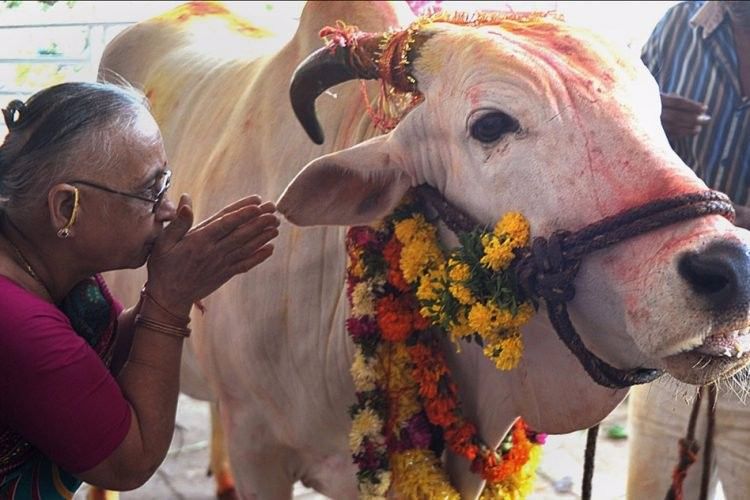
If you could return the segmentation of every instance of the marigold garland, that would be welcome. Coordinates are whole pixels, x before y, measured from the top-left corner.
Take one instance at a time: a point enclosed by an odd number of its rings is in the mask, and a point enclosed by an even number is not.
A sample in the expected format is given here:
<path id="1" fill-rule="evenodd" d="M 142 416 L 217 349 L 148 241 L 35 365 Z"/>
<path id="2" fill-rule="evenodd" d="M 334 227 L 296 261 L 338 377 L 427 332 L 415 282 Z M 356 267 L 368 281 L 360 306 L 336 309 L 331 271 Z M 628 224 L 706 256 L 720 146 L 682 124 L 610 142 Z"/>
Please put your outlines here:
<path id="1" fill-rule="evenodd" d="M 350 440 L 362 498 L 384 498 L 391 487 L 403 498 L 460 498 L 456 490 L 451 486 L 438 458 L 444 447 L 470 460 L 472 470 L 488 481 L 482 498 L 517 499 L 529 492 L 544 435 L 531 432 L 519 418 L 497 452 L 480 441 L 475 426 L 463 417 L 457 392 L 432 325 L 445 330 L 456 343 L 464 339 L 478 342 L 500 370 L 515 368 L 522 354 L 521 326 L 533 315 L 532 305 L 518 301 L 512 276 L 506 271 L 514 256 L 513 250 L 528 244 L 529 228 L 524 218 L 516 213 L 504 216 L 491 233 L 479 231 L 461 236 L 462 246 L 446 256 L 439 244 L 435 227 L 427 222 L 416 202 L 406 202 L 378 227 L 352 227 L 347 234 L 348 275 L 347 294 L 352 310 L 346 326 L 356 348 L 351 370 L 357 393 L 357 402 L 350 408 L 353 422 Z"/>

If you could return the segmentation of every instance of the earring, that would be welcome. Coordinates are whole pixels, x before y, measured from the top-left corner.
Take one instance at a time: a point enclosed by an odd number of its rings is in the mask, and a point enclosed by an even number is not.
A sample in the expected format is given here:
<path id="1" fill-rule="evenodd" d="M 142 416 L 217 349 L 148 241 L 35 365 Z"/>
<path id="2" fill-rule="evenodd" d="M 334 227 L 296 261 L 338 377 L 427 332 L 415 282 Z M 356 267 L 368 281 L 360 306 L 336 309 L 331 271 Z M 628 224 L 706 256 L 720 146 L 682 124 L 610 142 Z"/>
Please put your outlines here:
<path id="1" fill-rule="evenodd" d="M 79 204 L 79 192 L 77 188 L 74 188 L 74 204 L 71 216 L 66 225 L 62 228 L 58 230 L 57 234 L 58 238 L 67 239 L 71 234 L 71 228 L 75 222 L 77 217 L 77 212 Z"/>

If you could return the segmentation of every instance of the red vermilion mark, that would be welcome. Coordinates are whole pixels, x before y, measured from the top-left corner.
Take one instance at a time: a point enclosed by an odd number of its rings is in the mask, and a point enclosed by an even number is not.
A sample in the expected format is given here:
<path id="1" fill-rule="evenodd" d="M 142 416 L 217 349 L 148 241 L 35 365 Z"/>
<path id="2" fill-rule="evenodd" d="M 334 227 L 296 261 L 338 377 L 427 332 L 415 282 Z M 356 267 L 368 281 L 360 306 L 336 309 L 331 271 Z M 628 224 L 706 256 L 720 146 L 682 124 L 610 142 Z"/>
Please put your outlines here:
<path id="1" fill-rule="evenodd" d="M 211 2 L 193 1 L 179 7 L 174 12 L 178 21 L 186 21 L 192 17 L 195 17 L 211 15 L 224 15 L 230 12 L 224 7 L 218 4 Z"/>
<path id="2" fill-rule="evenodd" d="M 225 7 L 215 2 L 193 1 L 180 6 L 160 16 L 159 19 L 174 21 L 181 23 L 185 23 L 191 20 L 213 16 L 224 18 L 231 29 L 242 34 L 254 37 L 262 36 L 265 32 L 246 21 L 234 15 Z"/>
<path id="3" fill-rule="evenodd" d="M 547 19 L 524 23 L 513 22 L 501 25 L 503 29 L 520 37 L 534 47 L 547 49 L 545 60 L 560 72 L 570 73 L 571 69 L 577 70 L 578 73 L 590 75 L 605 84 L 611 84 L 614 80 L 611 74 L 605 68 L 606 64 L 602 63 L 582 41 L 574 38 L 563 25 L 559 25 Z M 589 79 L 582 79 L 581 84 L 589 88 L 593 87 L 593 82 Z M 552 60 L 555 55 L 558 60 L 558 64 L 554 64 Z M 541 55 L 541 51 L 535 51 L 536 56 Z M 560 67 L 559 61 L 565 67 Z"/>

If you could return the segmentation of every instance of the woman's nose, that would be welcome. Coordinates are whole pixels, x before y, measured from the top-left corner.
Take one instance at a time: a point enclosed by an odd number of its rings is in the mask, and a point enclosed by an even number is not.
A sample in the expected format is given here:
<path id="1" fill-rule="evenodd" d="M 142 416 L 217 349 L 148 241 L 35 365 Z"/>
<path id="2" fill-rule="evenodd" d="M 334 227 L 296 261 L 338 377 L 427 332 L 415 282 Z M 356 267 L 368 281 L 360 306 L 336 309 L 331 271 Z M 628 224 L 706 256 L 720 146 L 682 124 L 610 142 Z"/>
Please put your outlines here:
<path id="1" fill-rule="evenodd" d="M 164 197 L 161 201 L 156 208 L 155 215 L 157 222 L 170 222 L 175 219 L 176 215 L 176 207 L 172 201 L 168 197 Z"/>

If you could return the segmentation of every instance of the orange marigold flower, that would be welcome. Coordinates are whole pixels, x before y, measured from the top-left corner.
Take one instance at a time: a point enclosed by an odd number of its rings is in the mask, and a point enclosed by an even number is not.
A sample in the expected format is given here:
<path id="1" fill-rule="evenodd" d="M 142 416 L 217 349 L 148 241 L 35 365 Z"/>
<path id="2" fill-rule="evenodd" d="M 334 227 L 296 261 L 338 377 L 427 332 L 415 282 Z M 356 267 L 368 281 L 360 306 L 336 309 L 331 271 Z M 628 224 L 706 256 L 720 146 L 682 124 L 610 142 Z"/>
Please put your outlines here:
<path id="1" fill-rule="evenodd" d="M 475 459 L 478 452 L 478 447 L 473 442 L 476 433 L 476 429 L 474 425 L 468 422 L 464 422 L 461 426 L 447 429 L 445 433 L 446 440 L 451 450 L 458 454 L 463 456 L 472 462 Z"/>
<path id="2" fill-rule="evenodd" d="M 407 292 L 410 288 L 409 284 L 406 282 L 400 270 L 396 269 L 391 269 L 389 268 L 387 272 L 387 281 L 393 286 L 401 292 Z"/>
<path id="3" fill-rule="evenodd" d="M 456 408 L 456 401 L 452 398 L 446 398 L 436 397 L 427 401 L 425 406 L 428 417 L 432 424 L 444 427 L 448 427 L 458 420 L 454 412 Z"/>
<path id="4" fill-rule="evenodd" d="M 472 471 L 480 473 L 485 480 L 492 483 L 498 482 L 503 479 L 502 460 L 497 453 L 491 451 L 485 455 L 478 457 L 472 465 Z"/>
<path id="5" fill-rule="evenodd" d="M 388 241 L 388 242 L 383 249 L 383 255 L 388 267 L 386 279 L 389 283 L 400 291 L 404 292 L 409 290 L 409 286 L 400 270 L 400 261 L 401 251 L 403 246 L 395 237 Z"/>
<path id="6" fill-rule="evenodd" d="M 382 337 L 386 340 L 392 342 L 400 342 L 405 340 L 412 331 L 413 327 L 412 322 L 412 312 L 400 301 L 391 296 L 387 296 L 380 299 L 377 304 L 377 309 L 378 325 L 380 328 Z"/>

